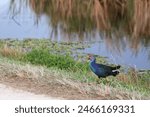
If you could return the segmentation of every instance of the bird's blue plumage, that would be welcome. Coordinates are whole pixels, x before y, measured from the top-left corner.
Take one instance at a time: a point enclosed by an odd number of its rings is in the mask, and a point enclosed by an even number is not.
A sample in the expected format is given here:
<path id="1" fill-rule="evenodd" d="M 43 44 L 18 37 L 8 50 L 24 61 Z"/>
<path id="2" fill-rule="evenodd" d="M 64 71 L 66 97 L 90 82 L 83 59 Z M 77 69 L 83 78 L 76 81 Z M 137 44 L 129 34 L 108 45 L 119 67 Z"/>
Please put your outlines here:
<path id="1" fill-rule="evenodd" d="M 90 59 L 90 63 L 89 64 L 90 68 L 99 78 L 102 77 L 106 77 L 110 75 L 116 76 L 119 72 L 117 71 L 112 71 L 120 68 L 120 66 L 113 67 L 101 64 L 96 63 L 96 58 L 92 57 Z"/>

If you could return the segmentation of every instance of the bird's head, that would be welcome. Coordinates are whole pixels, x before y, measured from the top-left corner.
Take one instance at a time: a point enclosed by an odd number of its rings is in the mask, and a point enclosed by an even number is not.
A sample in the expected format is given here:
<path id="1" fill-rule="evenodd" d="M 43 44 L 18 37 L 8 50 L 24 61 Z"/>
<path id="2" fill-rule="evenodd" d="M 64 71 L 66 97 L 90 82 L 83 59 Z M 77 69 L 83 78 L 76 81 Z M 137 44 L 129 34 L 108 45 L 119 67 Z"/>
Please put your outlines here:
<path id="1" fill-rule="evenodd" d="M 88 54 L 88 60 L 92 61 L 96 60 L 95 59 L 94 55 L 90 54 Z"/>

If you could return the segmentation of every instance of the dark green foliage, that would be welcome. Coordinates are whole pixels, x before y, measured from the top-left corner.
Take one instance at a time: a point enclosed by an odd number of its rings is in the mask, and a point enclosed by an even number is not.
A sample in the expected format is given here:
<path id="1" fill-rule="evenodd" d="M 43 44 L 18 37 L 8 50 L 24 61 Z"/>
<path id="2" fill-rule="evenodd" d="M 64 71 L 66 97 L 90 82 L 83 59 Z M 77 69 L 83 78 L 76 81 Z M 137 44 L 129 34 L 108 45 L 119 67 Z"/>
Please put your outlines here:
<path id="1" fill-rule="evenodd" d="M 83 63 L 75 61 L 73 58 L 68 55 L 63 55 L 50 53 L 50 51 L 46 49 L 33 49 L 31 52 L 27 53 L 24 57 L 24 61 L 29 62 L 33 64 L 44 65 L 48 67 L 56 67 L 60 69 L 69 70 L 73 71 L 84 70 L 88 71 L 89 70 L 88 65 L 87 63 Z"/>

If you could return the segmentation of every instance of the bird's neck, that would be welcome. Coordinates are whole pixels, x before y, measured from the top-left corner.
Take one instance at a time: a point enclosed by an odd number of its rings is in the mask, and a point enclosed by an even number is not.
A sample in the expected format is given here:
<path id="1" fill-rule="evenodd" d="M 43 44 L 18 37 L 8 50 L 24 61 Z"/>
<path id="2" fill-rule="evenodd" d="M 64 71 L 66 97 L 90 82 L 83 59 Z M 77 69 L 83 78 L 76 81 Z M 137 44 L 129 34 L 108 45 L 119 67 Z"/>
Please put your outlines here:
<path id="1" fill-rule="evenodd" d="M 96 64 L 96 59 L 94 57 L 90 62 L 91 66 L 92 65 Z"/>
<path id="2" fill-rule="evenodd" d="M 89 62 L 94 63 L 96 63 L 96 59 L 94 58 Z"/>
<path id="3" fill-rule="evenodd" d="M 90 67 L 91 69 L 95 74 L 96 70 L 95 68 L 96 64 L 96 59 L 95 58 L 90 61 Z"/>

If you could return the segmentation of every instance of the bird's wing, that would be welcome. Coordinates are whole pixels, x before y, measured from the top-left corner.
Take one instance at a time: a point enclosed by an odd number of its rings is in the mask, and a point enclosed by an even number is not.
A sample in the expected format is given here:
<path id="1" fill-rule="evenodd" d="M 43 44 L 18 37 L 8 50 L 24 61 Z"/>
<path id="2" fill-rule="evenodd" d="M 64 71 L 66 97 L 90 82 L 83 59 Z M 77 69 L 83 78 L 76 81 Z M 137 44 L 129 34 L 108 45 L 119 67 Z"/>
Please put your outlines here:
<path id="1" fill-rule="evenodd" d="M 112 71 L 111 67 L 106 65 L 101 64 L 97 64 L 97 65 L 99 68 L 104 70 L 105 71 Z"/>

